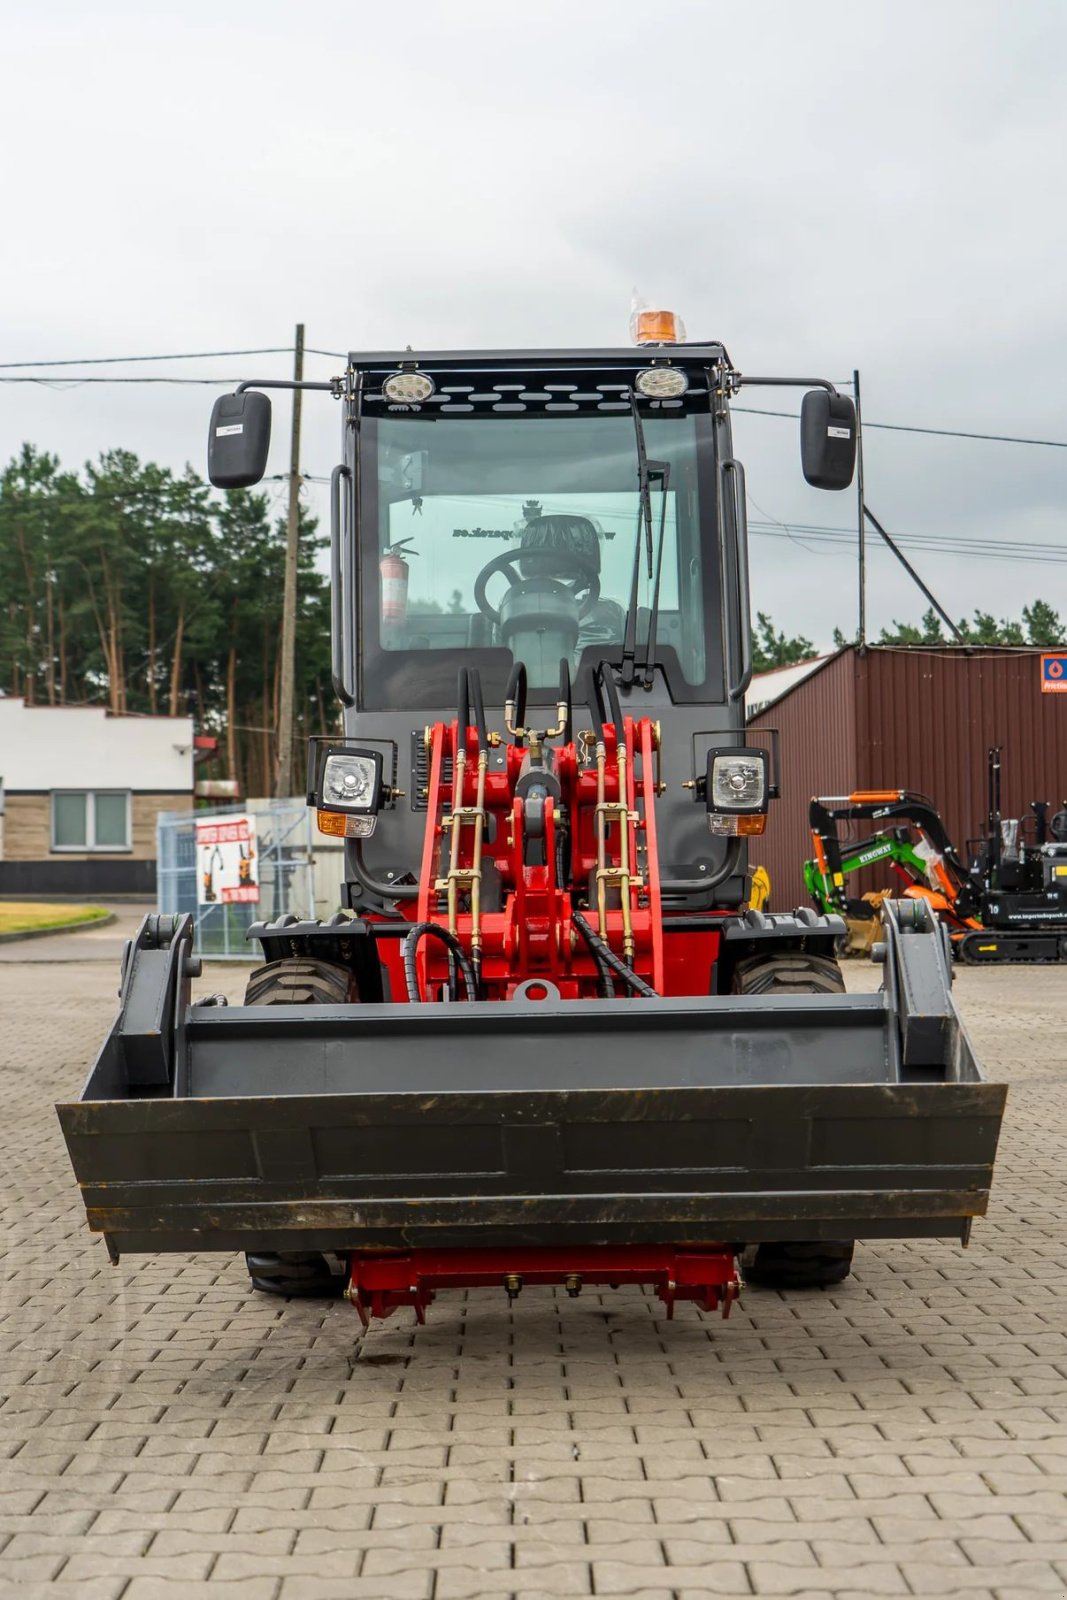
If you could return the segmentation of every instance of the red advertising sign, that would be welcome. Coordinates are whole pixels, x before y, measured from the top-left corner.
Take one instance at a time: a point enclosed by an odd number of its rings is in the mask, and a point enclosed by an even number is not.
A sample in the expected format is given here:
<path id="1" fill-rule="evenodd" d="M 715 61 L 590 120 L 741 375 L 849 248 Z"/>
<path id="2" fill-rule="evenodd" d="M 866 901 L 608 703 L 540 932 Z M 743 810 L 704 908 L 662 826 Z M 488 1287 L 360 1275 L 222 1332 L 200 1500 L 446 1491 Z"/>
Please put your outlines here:
<path id="1" fill-rule="evenodd" d="M 258 880 L 255 817 L 249 813 L 195 823 L 197 865 L 197 903 L 204 906 L 232 903 L 258 903 L 260 896 Z"/>

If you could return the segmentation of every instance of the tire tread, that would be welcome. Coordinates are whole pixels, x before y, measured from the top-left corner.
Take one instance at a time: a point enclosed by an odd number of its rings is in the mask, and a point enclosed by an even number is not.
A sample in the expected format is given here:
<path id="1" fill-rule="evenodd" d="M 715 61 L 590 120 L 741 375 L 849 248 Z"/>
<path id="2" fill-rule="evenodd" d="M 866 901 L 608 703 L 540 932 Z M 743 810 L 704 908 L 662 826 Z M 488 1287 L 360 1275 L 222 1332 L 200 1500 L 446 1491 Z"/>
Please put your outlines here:
<path id="1" fill-rule="evenodd" d="M 293 957 L 268 963 L 253 970 L 248 979 L 245 996 L 245 1005 L 282 1005 L 347 1004 L 355 999 L 353 976 L 347 968 L 313 958 Z"/>
<path id="2" fill-rule="evenodd" d="M 846 1280 L 851 1270 L 855 1242 L 847 1241 L 788 1241 L 763 1243 L 749 1247 L 744 1256 L 744 1274 L 746 1281 L 756 1286 L 786 1289 L 828 1287 Z M 757 995 L 774 994 L 829 994 L 845 992 L 845 983 L 837 960 L 804 952 L 790 952 L 775 956 L 756 955 L 739 963 L 733 976 L 734 993 Z"/>
<path id="3" fill-rule="evenodd" d="M 263 965 L 253 970 L 246 983 L 245 1005 L 279 1005 L 348 1004 L 358 1000 L 353 974 L 345 967 L 310 957 L 289 957 Z M 260 1293 L 291 1298 L 338 1298 L 345 1279 L 332 1271 L 326 1256 L 318 1252 L 245 1253 L 252 1289 Z"/>

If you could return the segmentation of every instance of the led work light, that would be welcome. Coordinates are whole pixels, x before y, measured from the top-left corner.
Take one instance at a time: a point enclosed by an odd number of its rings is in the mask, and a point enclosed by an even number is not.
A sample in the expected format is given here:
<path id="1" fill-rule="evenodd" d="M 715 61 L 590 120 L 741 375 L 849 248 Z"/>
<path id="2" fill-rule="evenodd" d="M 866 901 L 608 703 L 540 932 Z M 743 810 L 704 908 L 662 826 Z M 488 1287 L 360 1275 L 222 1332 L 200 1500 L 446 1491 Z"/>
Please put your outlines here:
<path id="1" fill-rule="evenodd" d="M 432 379 L 423 373 L 411 371 L 403 371 L 392 374 L 383 381 L 383 391 L 387 399 L 396 403 L 419 404 L 429 399 L 435 393 L 435 385 Z"/>
<path id="2" fill-rule="evenodd" d="M 635 379 L 635 388 L 643 397 L 660 399 L 677 398 L 685 394 L 688 388 L 688 380 L 686 374 L 679 369 L 668 367 L 652 367 L 638 372 Z"/>

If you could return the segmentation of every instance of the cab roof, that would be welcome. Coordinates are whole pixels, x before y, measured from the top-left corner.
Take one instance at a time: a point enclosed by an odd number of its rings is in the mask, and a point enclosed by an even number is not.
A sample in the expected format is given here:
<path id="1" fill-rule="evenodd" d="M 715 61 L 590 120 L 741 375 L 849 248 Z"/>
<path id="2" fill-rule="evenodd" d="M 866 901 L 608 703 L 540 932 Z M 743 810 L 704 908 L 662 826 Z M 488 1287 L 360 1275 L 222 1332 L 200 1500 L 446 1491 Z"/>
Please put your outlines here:
<path id="1" fill-rule="evenodd" d="M 454 370 L 491 369 L 543 370 L 549 368 L 567 371 L 584 368 L 641 368 L 665 359 L 672 364 L 706 366 L 730 362 L 723 343 L 708 342 L 579 349 L 512 349 L 494 350 L 351 352 L 348 358 L 350 367 L 358 371 L 394 371 L 403 368 Z"/>

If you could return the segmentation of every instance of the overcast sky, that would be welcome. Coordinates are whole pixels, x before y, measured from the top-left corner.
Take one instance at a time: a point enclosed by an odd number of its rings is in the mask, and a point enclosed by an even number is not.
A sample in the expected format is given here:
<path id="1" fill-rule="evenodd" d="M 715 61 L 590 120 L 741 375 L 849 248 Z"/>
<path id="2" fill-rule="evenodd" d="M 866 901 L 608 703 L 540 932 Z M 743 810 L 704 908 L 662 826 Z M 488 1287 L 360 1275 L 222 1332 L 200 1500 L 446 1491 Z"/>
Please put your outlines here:
<path id="1" fill-rule="evenodd" d="M 0 269 L 0 362 L 287 345 L 297 320 L 320 349 L 625 343 L 632 286 L 683 313 L 691 337 L 721 338 L 741 370 L 847 378 L 860 368 L 866 420 L 1067 440 L 1066 7 L 1054 0 L 1010 4 L 737 0 L 394 0 L 393 5 L 184 0 L 180 7 L 59 0 L 32 9 L 24 2 L 7 11 L 1 120 L 6 236 Z M 1056 545 L 1067 562 L 1067 451 L 867 431 L 867 501 L 892 532 Z M 75 465 L 113 445 L 202 471 L 212 389 L 158 386 L 51 388 L 0 383 L 0 453 L 6 460 L 26 438 Z M 753 599 L 787 629 L 828 644 L 835 623 L 851 632 L 857 615 L 854 548 L 753 533 Z M 753 521 L 855 527 L 855 497 L 813 492 L 801 480 L 796 422 L 739 414 L 734 439 L 747 467 Z M 909 554 L 951 611 L 1013 613 L 1040 594 L 1067 611 L 1067 564 L 948 555 L 933 543 Z M 869 607 L 874 630 L 894 617 L 917 620 L 925 604 L 889 555 L 872 553 Z M 325 475 L 336 458 L 338 413 L 328 396 L 305 403 L 305 470 Z M 225 377 L 287 374 L 282 356 L 120 370 Z M 750 390 L 739 404 L 795 410 L 796 394 Z M 277 403 L 273 471 L 286 470 L 287 403 Z M 314 358 L 311 376 L 339 370 L 338 362 Z"/>

